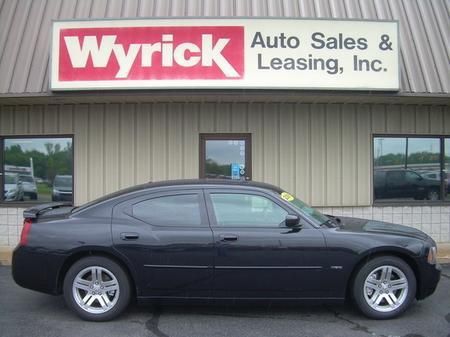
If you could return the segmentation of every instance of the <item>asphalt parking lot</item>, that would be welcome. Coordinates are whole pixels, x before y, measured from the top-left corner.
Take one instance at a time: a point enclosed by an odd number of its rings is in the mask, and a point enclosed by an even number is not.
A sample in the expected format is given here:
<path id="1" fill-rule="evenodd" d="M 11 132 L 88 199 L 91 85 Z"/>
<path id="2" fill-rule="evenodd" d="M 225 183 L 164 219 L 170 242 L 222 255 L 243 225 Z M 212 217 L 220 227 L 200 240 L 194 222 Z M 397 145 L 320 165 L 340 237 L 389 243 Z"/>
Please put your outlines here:
<path id="1" fill-rule="evenodd" d="M 289 307 L 273 306 L 146 306 L 131 305 L 126 314 L 115 321 L 103 323 L 94 323 L 81 321 L 66 308 L 62 297 L 55 297 L 20 288 L 12 280 L 10 267 L 0 266 L 0 337 L 7 337 L 66 337 L 95 336 L 122 337 L 126 336 L 165 337 L 288 337 L 294 336 L 321 337 L 384 336 L 421 337 L 450 337 L 450 264 L 443 266 L 443 274 L 436 293 L 426 300 L 418 302 L 404 315 L 398 319 L 387 321 L 374 321 L 365 318 L 349 305 L 335 306 L 293 306 Z"/>

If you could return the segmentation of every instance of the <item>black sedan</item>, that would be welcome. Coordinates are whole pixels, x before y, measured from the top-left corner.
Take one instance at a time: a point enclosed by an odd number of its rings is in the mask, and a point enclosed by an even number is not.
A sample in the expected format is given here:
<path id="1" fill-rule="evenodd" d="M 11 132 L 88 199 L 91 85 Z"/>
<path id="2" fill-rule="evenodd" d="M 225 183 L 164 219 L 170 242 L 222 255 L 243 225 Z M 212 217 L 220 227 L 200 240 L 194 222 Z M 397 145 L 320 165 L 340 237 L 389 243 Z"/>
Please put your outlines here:
<path id="1" fill-rule="evenodd" d="M 247 301 L 315 301 L 337 302 L 352 299 L 364 314 L 374 319 L 388 319 L 403 313 L 415 299 L 421 300 L 433 293 L 440 279 L 440 268 L 436 261 L 436 244 L 428 235 L 413 228 L 375 221 L 323 215 L 280 188 L 263 183 L 213 180 L 190 180 L 146 184 L 118 192 L 78 208 L 70 207 L 63 203 L 55 203 L 28 209 L 24 213 L 25 220 L 20 242 L 13 255 L 13 277 L 20 286 L 51 294 L 63 294 L 68 305 L 83 319 L 101 321 L 112 319 L 124 311 L 133 296 L 141 301 L 195 300 L 208 302 Z"/>

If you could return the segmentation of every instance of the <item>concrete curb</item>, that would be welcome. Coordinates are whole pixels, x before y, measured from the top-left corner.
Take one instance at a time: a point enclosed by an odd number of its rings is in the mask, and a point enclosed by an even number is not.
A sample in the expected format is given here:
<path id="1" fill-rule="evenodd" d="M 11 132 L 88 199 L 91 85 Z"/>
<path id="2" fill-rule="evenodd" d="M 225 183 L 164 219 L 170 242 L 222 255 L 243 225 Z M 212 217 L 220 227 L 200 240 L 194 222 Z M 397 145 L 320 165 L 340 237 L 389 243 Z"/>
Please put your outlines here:
<path id="1" fill-rule="evenodd" d="M 446 264 L 450 263 L 450 243 L 438 243 L 438 262 L 442 264 Z M 0 247 L 0 265 L 11 265 L 12 253 L 12 252 L 14 248 L 10 247 Z"/>
<path id="2" fill-rule="evenodd" d="M 12 252 L 13 248 L 9 247 L 0 247 L 0 265 L 9 265 L 11 264 Z"/>

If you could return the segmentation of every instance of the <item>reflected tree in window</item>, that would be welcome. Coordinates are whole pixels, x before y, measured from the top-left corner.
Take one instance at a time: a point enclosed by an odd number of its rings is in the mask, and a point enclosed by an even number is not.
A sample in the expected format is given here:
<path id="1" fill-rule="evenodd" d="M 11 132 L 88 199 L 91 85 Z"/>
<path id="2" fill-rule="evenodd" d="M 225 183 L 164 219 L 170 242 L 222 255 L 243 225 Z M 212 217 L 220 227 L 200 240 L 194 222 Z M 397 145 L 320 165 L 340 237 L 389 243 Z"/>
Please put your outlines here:
<path id="1" fill-rule="evenodd" d="M 4 199 L 8 201 L 36 200 L 41 202 L 58 201 L 63 200 L 72 201 L 73 152 L 73 143 L 71 138 L 13 138 L 4 140 L 4 145 L 3 156 L 4 160 L 3 167 L 4 174 L 17 175 L 19 182 L 15 185 L 4 185 L 5 194 Z M 63 178 L 67 181 L 70 181 L 70 188 L 66 184 L 62 189 L 54 186 L 54 182 Z M 10 191 L 17 191 L 15 197 Z"/>

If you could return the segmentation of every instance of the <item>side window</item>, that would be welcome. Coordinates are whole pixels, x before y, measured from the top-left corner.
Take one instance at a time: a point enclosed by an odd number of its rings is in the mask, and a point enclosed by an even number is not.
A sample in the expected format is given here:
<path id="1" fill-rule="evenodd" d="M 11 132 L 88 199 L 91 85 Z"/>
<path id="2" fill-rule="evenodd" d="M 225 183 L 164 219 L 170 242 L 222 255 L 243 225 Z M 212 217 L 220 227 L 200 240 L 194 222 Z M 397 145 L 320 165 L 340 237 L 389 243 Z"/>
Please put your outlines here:
<path id="1" fill-rule="evenodd" d="M 262 196 L 246 194 L 229 194 L 215 193 L 210 195 L 218 226 L 243 227 L 247 226 L 256 227 L 276 227 L 283 223 L 288 212 L 272 201 Z"/>
<path id="2" fill-rule="evenodd" d="M 404 185 L 405 177 L 405 172 L 403 171 L 389 171 L 387 172 L 386 173 L 386 182 L 387 186 L 399 186 Z"/>
<path id="3" fill-rule="evenodd" d="M 185 226 L 190 227 L 197 226 L 201 226 L 200 203 L 198 194 L 188 194 L 182 195 L 162 196 L 142 201 L 133 205 L 132 212 L 134 217 L 147 223 L 160 226 Z"/>
<path id="4" fill-rule="evenodd" d="M 406 179 L 408 183 L 412 183 L 412 184 L 416 183 L 420 180 L 420 176 L 416 173 L 408 171 L 407 173 L 406 171 Z"/>

